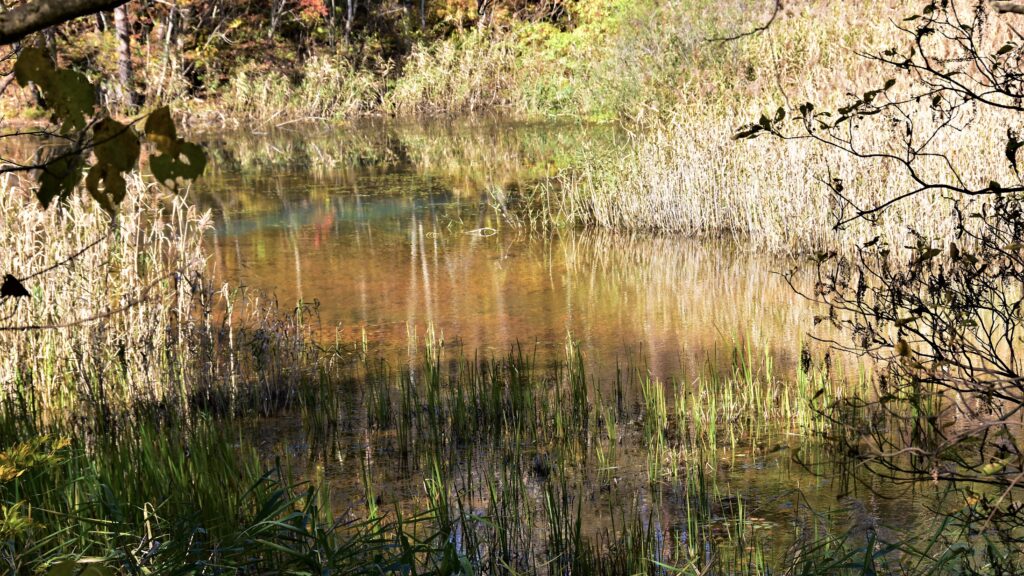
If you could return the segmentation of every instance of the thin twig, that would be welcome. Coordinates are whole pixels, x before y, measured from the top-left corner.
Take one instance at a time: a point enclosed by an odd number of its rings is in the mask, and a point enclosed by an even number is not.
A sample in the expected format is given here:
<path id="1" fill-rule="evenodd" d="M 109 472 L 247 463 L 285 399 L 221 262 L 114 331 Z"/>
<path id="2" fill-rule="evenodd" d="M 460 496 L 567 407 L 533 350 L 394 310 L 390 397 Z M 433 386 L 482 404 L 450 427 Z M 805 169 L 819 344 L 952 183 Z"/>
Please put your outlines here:
<path id="1" fill-rule="evenodd" d="M 782 0 L 775 0 L 774 10 L 768 20 L 763 24 L 745 32 L 730 36 L 725 36 L 706 38 L 705 41 L 710 42 L 724 43 L 734 41 L 766 31 L 774 22 L 783 8 Z"/>

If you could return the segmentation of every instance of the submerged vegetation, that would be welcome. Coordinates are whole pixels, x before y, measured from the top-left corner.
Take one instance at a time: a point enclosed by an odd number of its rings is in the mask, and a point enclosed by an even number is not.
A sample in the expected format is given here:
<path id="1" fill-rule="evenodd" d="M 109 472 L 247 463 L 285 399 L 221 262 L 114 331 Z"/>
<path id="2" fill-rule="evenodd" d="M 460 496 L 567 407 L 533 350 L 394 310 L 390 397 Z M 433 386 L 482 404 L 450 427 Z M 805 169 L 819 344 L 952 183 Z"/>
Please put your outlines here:
<path id="1" fill-rule="evenodd" d="M 783 371 L 745 335 L 692 372 L 658 380 L 639 356 L 623 355 L 615 365 L 585 355 L 572 339 L 553 357 L 531 346 L 516 346 L 506 354 L 479 355 L 430 332 L 422 340 L 409 330 L 407 358 L 343 339 L 327 346 L 317 338 L 315 306 L 276 311 L 263 296 L 210 283 L 202 238 L 211 218 L 178 197 L 134 183 L 110 234 L 99 206 L 75 198 L 57 218 L 7 180 L 5 249 L 31 257 L 26 236 L 62 255 L 84 250 L 72 268 L 58 267 L 33 279 L 36 297 L 9 302 L 12 326 L 45 316 L 76 323 L 79 310 L 103 307 L 80 302 L 93 281 L 137 305 L 142 316 L 112 314 L 85 324 L 1 333 L 5 347 L 19 352 L 6 358 L 0 490 L 4 504 L 3 563 L 14 573 L 58 570 L 73 563 L 121 573 L 393 573 L 756 574 L 892 573 L 982 569 L 993 557 L 1012 562 L 1005 544 L 975 533 L 983 517 L 897 530 L 896 518 L 957 509 L 999 494 L 983 487 L 924 492 L 909 512 L 904 502 L 882 515 L 865 511 L 887 487 L 837 483 L 833 488 L 794 490 L 789 483 L 820 483 L 856 460 L 837 457 L 821 439 L 835 424 L 818 407 L 856 398 L 871 385 L 863 375 L 806 352 L 799 365 Z"/>
<path id="2" fill-rule="evenodd" d="M 1024 570 L 1019 339 L 1024 271 L 1018 122 L 1022 108 L 1020 33 L 992 10 L 1024 13 L 1024 4 L 936 1 L 907 16 L 901 3 L 782 3 L 752 22 L 746 2 L 596 0 L 408 3 L 304 0 L 103 3 L 28 0 L 0 13 L 0 42 L 13 47 L 3 109 L 22 119 L 51 114 L 49 129 L 3 132 L 29 145 L 0 164 L 0 348 L 0 571 L 12 574 L 607 574 L 1016 574 Z M 511 135 L 500 122 L 441 129 L 412 121 L 320 139 L 301 123 L 380 115 L 456 114 L 490 110 L 525 118 L 569 118 Z M 244 128 L 244 137 L 208 132 L 206 149 L 178 137 L 178 126 Z M 523 333 L 531 303 L 553 319 L 532 344 Z M 730 277 L 722 273 L 743 250 L 774 255 Z M 704 252 L 681 249 L 672 233 L 729 242 Z M 391 259 L 384 279 L 366 273 L 365 254 Z M 782 288 L 807 296 L 806 308 L 786 309 Z M 701 335 L 694 321 L 712 299 L 718 306 Z M 255 137 L 272 127 L 297 131 L 289 141 Z M 778 323 L 787 329 L 771 334 L 759 315 L 768 306 Z M 467 335 L 442 333 L 454 309 Z M 437 305 L 438 294 L 467 285 L 451 306 Z M 579 306 L 573 290 L 615 306 Z M 296 290 L 271 284 L 291 266 Z M 245 234 L 265 217 L 277 235 Z M 601 136 L 583 121 L 619 123 Z M 511 235 L 528 235 L 541 249 L 523 249 Z M 543 296 L 517 300 L 509 283 Z M 402 322 L 379 313 L 384 306 L 402 310 Z M 806 269 L 783 255 L 812 255 Z M 397 223 L 391 231 L 375 228 L 373 217 Z M 806 318 L 811 337 L 789 333 Z M 679 323 L 663 335 L 645 324 Z M 305 250 L 322 264 L 303 271 Z M 623 338 L 642 333 L 639 353 Z"/>

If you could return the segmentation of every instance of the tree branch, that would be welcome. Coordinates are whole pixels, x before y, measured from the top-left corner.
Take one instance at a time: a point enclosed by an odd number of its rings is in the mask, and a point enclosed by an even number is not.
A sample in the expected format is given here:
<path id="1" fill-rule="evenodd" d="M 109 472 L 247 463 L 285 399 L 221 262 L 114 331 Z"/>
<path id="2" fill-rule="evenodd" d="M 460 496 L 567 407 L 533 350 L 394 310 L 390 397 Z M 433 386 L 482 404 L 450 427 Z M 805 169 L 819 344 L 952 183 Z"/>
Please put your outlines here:
<path id="1" fill-rule="evenodd" d="M 128 2 L 128 0 L 35 0 L 10 9 L 0 15 L 0 45 L 8 45 L 20 40 L 29 34 L 60 24 L 78 17 L 112 9 Z"/>
<path id="2" fill-rule="evenodd" d="M 996 12 L 1001 13 L 1007 13 L 1024 14 L 1024 4 L 1013 0 L 993 0 L 992 5 Z"/>
<path id="3" fill-rule="evenodd" d="M 784 7 L 782 0 L 775 0 L 773 11 L 768 20 L 763 24 L 744 32 L 733 35 L 707 38 L 704 41 L 711 42 L 723 43 L 730 42 L 766 31 L 774 22 Z"/>

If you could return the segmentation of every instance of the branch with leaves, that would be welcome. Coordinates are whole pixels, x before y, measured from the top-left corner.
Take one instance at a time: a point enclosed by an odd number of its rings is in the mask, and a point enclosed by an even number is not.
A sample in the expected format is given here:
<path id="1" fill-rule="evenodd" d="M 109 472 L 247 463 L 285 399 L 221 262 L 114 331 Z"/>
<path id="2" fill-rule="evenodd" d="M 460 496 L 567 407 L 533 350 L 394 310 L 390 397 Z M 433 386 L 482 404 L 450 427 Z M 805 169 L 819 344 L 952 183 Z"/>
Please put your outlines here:
<path id="1" fill-rule="evenodd" d="M 157 153 L 150 158 L 150 170 L 159 182 L 175 189 L 180 180 L 193 180 L 201 175 L 206 166 L 206 157 L 201 147 L 178 137 L 175 125 L 167 107 L 160 108 L 127 124 L 115 120 L 104 110 L 97 107 L 94 88 L 87 78 L 77 71 L 59 68 L 43 50 L 36 48 L 24 48 L 13 69 L 18 83 L 23 86 L 33 83 L 38 86 L 50 111 L 55 130 L 34 133 L 35 138 L 45 134 L 50 143 L 44 158 L 29 165 L 7 161 L 0 168 L 0 172 L 35 171 L 38 175 L 37 197 L 45 208 L 55 201 L 67 198 L 81 182 L 84 173 L 86 189 L 103 208 L 113 214 L 125 195 L 125 174 L 137 168 L 143 141 L 151 144 Z M 133 126 L 144 121 L 144 140 Z M 23 132 L 8 136 L 25 136 Z"/>
<path id="2" fill-rule="evenodd" d="M 905 176 L 906 187 L 891 196 L 863 204 L 832 171 L 821 179 L 834 201 L 833 226 L 839 231 L 855 221 L 877 222 L 893 206 L 917 196 L 939 194 L 951 201 L 955 231 L 950 238 L 929 238 L 917 233 L 909 222 L 909 246 L 892 246 L 878 236 L 847 254 L 821 252 L 811 259 L 817 276 L 812 291 L 801 293 L 828 310 L 815 323 L 829 323 L 843 336 L 825 341 L 835 348 L 868 357 L 877 369 L 873 397 L 838 399 L 813 406 L 827 424 L 823 433 L 838 466 L 848 466 L 869 485 L 880 477 L 891 483 L 944 482 L 1001 487 L 1003 496 L 989 500 L 971 496 L 960 520 L 985 523 L 1003 547 L 1018 546 L 1024 518 L 1020 479 L 1024 471 L 1024 278 L 1024 180 L 1019 169 L 1024 142 L 1015 121 L 1024 121 L 1024 46 L 1017 40 L 998 42 L 992 35 L 993 10 L 1016 12 L 1011 6 L 981 2 L 964 12 L 962 3 L 936 0 L 896 25 L 906 39 L 906 45 L 863 55 L 894 74 L 830 111 L 808 102 L 793 109 L 782 108 L 736 130 L 737 140 L 763 137 L 805 141 L 837 150 L 851 157 L 896 168 Z M 1003 157 L 1012 176 L 1006 181 L 980 177 L 972 167 L 958 166 L 939 144 L 956 142 L 982 111 L 1007 117 L 1004 142 L 986 153 Z"/>
<path id="3" fill-rule="evenodd" d="M 81 72 L 59 68 L 46 52 L 38 48 L 23 48 L 14 67 L 14 76 L 21 87 L 33 83 L 41 91 L 51 116 L 52 128 L 4 134 L 0 138 L 20 138 L 43 139 L 46 143 L 32 163 L 21 163 L 4 160 L 0 165 L 0 172 L 30 172 L 36 174 L 37 184 L 35 195 L 44 209 L 67 200 L 82 184 L 96 202 L 113 217 L 127 194 L 126 175 L 139 168 L 142 146 L 149 145 L 153 151 L 149 157 L 150 172 L 164 186 L 177 190 L 182 182 L 193 181 L 203 173 L 207 160 L 203 148 L 179 137 L 169 109 L 165 106 L 126 123 L 114 119 L 95 102 L 95 88 Z M 18 278 L 8 272 L 0 289 L 0 299 L 29 297 L 30 293 L 23 284 L 31 277 Z M 49 268 L 68 264 L 86 250 L 84 249 L 68 259 Z M 142 125 L 141 135 L 136 127 Z"/>
<path id="4" fill-rule="evenodd" d="M 813 102 L 804 103 L 795 110 L 780 108 L 772 115 L 762 115 L 758 121 L 741 127 L 734 135 L 735 140 L 768 135 L 787 140 L 810 140 L 863 160 L 887 163 L 900 169 L 914 185 L 900 194 L 866 206 L 859 205 L 848 195 L 841 180 L 829 179 L 827 183 L 838 202 L 834 228 L 839 229 L 856 220 L 874 218 L 891 206 L 920 194 L 939 193 L 972 197 L 1023 193 L 1024 187 L 1020 182 L 1002 183 L 993 180 L 972 184 L 950 160 L 934 147 L 944 134 L 965 128 L 971 121 L 973 111 L 979 106 L 1013 113 L 1024 112 L 1024 74 L 1020 71 L 1024 57 L 1024 45 L 1010 41 L 990 53 L 983 51 L 984 22 L 981 16 L 960 14 L 952 2 L 929 3 L 920 14 L 913 15 L 896 27 L 910 38 L 909 46 L 902 50 L 893 48 L 877 54 L 862 54 L 866 58 L 907 76 L 913 87 L 912 93 L 899 96 L 893 94 L 896 79 L 885 80 L 882 85 L 859 94 L 850 94 L 848 103 L 835 110 L 820 110 Z M 864 146 L 859 127 L 860 121 L 879 116 L 899 137 L 888 142 L 886 149 Z M 1004 153 L 1017 174 L 1017 155 L 1024 142 L 1017 131 L 1009 128 Z M 936 120 L 926 127 L 919 124 L 914 113 L 922 111 Z M 940 179 L 923 167 L 941 163 L 945 177 Z M 935 54 L 936 46 L 927 42 L 932 39 L 941 39 L 943 54 Z"/>

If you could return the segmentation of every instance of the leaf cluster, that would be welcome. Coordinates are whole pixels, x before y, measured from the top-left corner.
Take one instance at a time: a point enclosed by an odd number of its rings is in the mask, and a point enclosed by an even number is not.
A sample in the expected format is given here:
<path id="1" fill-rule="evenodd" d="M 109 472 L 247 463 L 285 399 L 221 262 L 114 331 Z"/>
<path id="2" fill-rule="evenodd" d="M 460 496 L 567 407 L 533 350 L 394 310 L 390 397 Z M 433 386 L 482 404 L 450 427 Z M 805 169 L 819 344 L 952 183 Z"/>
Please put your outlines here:
<path id="1" fill-rule="evenodd" d="M 66 200 L 84 180 L 85 187 L 98 204 L 113 215 L 127 194 L 126 175 L 138 169 L 143 145 L 148 142 L 157 153 L 149 158 L 150 170 L 159 182 L 175 190 L 182 181 L 193 181 L 203 173 L 207 161 L 202 147 L 178 137 L 169 109 L 164 107 L 126 123 L 116 120 L 96 102 L 96 88 L 82 72 L 59 67 L 45 50 L 34 47 L 22 48 L 14 68 L 15 78 L 21 86 L 38 86 L 53 127 L 41 132 L 5 134 L 7 138 L 29 136 L 45 140 L 34 162 L 22 163 L 6 160 L 0 172 L 28 171 L 37 173 L 36 196 L 45 209 L 56 201 Z M 139 134 L 134 126 L 145 120 L 144 134 Z"/>

